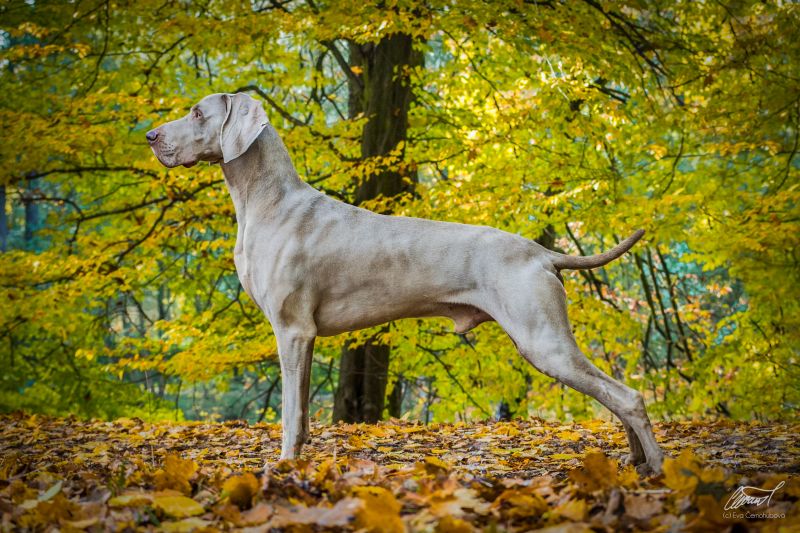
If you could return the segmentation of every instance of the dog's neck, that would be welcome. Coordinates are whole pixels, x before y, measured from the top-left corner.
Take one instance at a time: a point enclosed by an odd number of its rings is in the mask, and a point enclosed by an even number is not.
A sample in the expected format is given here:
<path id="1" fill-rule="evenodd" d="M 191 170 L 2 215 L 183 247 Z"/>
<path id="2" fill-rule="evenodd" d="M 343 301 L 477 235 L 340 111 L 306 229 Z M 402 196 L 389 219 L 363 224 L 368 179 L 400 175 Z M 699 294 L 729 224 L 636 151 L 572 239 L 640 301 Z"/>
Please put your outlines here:
<path id="1" fill-rule="evenodd" d="M 227 186 L 235 207 L 238 223 L 243 224 L 245 220 L 245 213 L 256 208 L 265 215 L 276 212 L 277 207 L 287 194 L 306 189 L 312 189 L 299 178 L 286 148 L 275 129 L 268 123 L 259 136 L 243 155 L 227 163 L 221 163 Z"/>

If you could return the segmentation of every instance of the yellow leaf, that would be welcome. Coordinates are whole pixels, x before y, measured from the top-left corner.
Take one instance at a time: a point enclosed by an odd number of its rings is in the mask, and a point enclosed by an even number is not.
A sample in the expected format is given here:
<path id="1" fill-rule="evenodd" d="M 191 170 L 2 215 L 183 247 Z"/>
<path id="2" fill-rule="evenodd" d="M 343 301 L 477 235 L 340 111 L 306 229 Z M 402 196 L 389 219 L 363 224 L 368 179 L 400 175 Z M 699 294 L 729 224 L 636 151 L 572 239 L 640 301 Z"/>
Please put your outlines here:
<path id="1" fill-rule="evenodd" d="M 582 438 L 581 434 L 575 431 L 561 431 L 555 435 L 560 439 L 575 442 Z"/>
<path id="2" fill-rule="evenodd" d="M 471 533 L 474 529 L 470 524 L 463 520 L 449 516 L 445 516 L 438 523 L 435 530 L 436 533 Z"/>
<path id="3" fill-rule="evenodd" d="M 132 492 L 131 493 L 127 493 L 111 498 L 108 502 L 109 507 L 139 507 L 151 503 L 153 498 L 151 494 L 140 492 Z"/>
<path id="4" fill-rule="evenodd" d="M 554 513 L 558 515 L 569 519 L 576 522 L 583 521 L 586 517 L 588 509 L 587 501 L 577 499 L 579 500 L 569 500 L 561 504 L 554 509 Z"/>
<path id="5" fill-rule="evenodd" d="M 429 456 L 425 458 L 425 470 L 430 474 L 446 473 L 450 469 L 449 465 L 440 459 L 434 456 Z"/>
<path id="6" fill-rule="evenodd" d="M 195 517 L 188 518 L 175 522 L 165 522 L 161 524 L 160 528 L 168 533 L 187 533 L 207 527 L 211 522 Z"/>
<path id="7" fill-rule="evenodd" d="M 685 449 L 676 460 L 670 457 L 665 458 L 663 465 L 664 477 L 664 485 L 676 491 L 681 495 L 693 494 L 698 483 L 698 477 L 697 473 L 699 469 L 696 458 L 691 450 Z"/>
<path id="8" fill-rule="evenodd" d="M 665 156 L 668 152 L 667 148 L 663 146 L 659 145 L 649 145 L 649 150 L 653 155 L 656 160 L 659 160 Z"/>
<path id="9" fill-rule="evenodd" d="M 95 525 L 99 522 L 99 517 L 85 518 L 87 519 L 73 521 L 69 520 L 65 520 L 64 524 L 70 527 L 75 529 L 82 530 Z"/>
<path id="10" fill-rule="evenodd" d="M 581 456 L 579 454 L 571 453 L 555 453 L 557 454 L 553 454 L 549 457 L 555 460 L 568 460 L 576 458 Z"/>
<path id="11" fill-rule="evenodd" d="M 510 518 L 525 518 L 540 515 L 549 509 L 547 502 L 538 494 L 534 493 L 532 486 L 519 489 L 507 489 L 499 496 L 495 500 L 492 504 L 492 509 L 508 508 L 505 514 Z"/>
<path id="12" fill-rule="evenodd" d="M 257 479 L 253 474 L 248 472 L 242 475 L 231 476 L 223 485 L 223 491 L 228 494 L 229 501 L 241 509 L 247 509 L 251 507 L 254 499 L 258 493 L 259 489 L 259 483 Z"/>
<path id="13" fill-rule="evenodd" d="M 400 516 L 401 505 L 391 492 L 381 487 L 368 486 L 353 488 L 353 494 L 363 501 L 364 505 L 357 511 L 355 523 L 356 527 L 365 529 L 373 533 L 403 533 L 405 528 Z"/>
<path id="14" fill-rule="evenodd" d="M 603 452 L 594 452 L 586 455 L 583 462 L 583 467 L 569 472 L 569 477 L 583 492 L 593 492 L 618 485 L 617 474 L 617 461 L 607 458 Z"/>
<path id="15" fill-rule="evenodd" d="M 198 515 L 204 513 L 204 507 L 200 504 L 190 498 L 183 496 L 162 496 L 154 499 L 153 504 L 155 508 L 170 516 L 177 518 L 183 518 Z"/>
<path id="16" fill-rule="evenodd" d="M 618 475 L 618 482 L 620 486 L 627 488 L 633 488 L 637 486 L 639 481 L 639 476 L 635 469 L 633 465 L 626 465 L 621 471 Z"/>
<path id="17" fill-rule="evenodd" d="M 158 470 L 155 474 L 155 485 L 158 490 L 171 489 L 177 490 L 185 494 L 191 494 L 191 486 L 188 481 L 198 468 L 197 464 L 189 458 L 185 460 L 174 454 L 168 454 L 165 459 L 164 468 Z"/>

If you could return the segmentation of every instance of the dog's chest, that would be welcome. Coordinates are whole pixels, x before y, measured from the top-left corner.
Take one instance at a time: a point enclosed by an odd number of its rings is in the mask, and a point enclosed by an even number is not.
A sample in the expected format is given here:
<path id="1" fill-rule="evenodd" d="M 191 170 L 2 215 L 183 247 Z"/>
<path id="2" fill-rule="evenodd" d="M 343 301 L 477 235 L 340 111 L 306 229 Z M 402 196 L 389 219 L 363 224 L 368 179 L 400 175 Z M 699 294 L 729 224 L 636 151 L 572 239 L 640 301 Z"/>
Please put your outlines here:
<path id="1" fill-rule="evenodd" d="M 234 252 L 234 262 L 239 280 L 245 292 L 263 309 L 263 307 L 259 301 L 263 295 L 260 295 L 255 283 L 256 279 L 253 262 L 247 256 L 243 243 L 241 239 L 237 239 L 237 243 Z"/>

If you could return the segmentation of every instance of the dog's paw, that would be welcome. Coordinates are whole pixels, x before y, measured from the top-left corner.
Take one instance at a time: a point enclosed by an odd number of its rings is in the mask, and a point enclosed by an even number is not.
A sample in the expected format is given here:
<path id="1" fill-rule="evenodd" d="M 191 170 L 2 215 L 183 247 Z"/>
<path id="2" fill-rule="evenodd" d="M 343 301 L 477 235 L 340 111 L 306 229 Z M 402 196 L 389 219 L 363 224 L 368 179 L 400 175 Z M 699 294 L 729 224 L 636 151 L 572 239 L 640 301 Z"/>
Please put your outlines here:
<path id="1" fill-rule="evenodd" d="M 631 453 L 623 456 L 622 464 L 626 466 L 628 465 L 632 465 L 635 467 L 642 464 L 646 463 L 646 456 Z"/>
<path id="2" fill-rule="evenodd" d="M 662 461 L 650 461 L 644 462 L 635 466 L 635 468 L 640 477 L 644 478 L 647 477 L 652 477 L 660 475 L 662 472 Z"/>

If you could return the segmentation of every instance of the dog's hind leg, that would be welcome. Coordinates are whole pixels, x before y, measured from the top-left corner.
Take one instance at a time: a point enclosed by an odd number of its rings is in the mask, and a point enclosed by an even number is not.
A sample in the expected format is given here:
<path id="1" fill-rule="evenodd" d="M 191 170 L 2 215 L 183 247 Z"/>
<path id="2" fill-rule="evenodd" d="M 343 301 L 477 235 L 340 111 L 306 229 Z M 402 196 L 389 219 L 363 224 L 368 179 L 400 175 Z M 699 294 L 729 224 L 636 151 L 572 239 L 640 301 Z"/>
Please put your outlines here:
<path id="1" fill-rule="evenodd" d="M 631 451 L 624 461 L 625 464 L 631 464 L 635 466 L 646 463 L 646 455 L 641 443 L 638 438 L 634 429 L 625 422 L 622 422 L 625 430 Z"/>
<path id="2" fill-rule="evenodd" d="M 563 287 L 553 272 L 539 271 L 535 277 L 537 283 L 530 287 L 529 300 L 524 303 L 520 302 L 518 288 L 510 297 L 493 316 L 512 338 L 521 354 L 535 367 L 545 374 L 595 399 L 614 413 L 623 422 L 629 441 L 632 462 L 646 464 L 640 471 L 660 472 L 664 455 L 655 439 L 641 393 L 615 380 L 596 367 L 579 349 L 572 334 L 566 311 L 566 298 Z"/>

